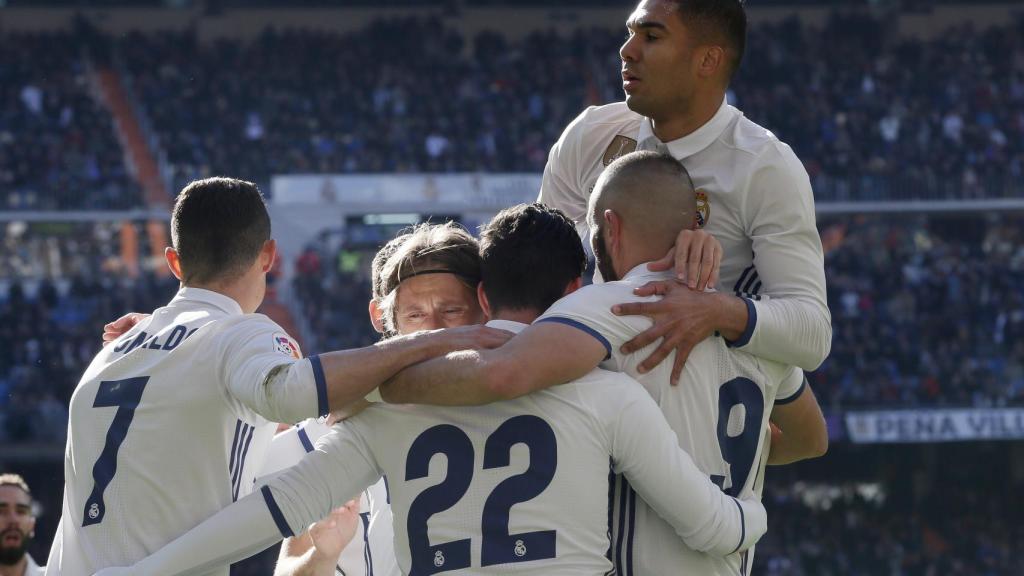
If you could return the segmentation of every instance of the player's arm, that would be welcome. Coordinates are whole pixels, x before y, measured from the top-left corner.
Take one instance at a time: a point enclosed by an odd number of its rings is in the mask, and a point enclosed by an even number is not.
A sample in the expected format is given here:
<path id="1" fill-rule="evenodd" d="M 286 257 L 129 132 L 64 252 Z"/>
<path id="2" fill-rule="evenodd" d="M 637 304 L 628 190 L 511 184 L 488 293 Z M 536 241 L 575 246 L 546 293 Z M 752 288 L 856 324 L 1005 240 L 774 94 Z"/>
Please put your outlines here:
<path id="1" fill-rule="evenodd" d="M 525 329 L 498 349 L 455 352 L 405 369 L 381 387 L 380 392 L 385 402 L 442 405 L 477 405 L 514 398 L 551 386 L 577 379 L 596 367 L 610 353 L 609 344 L 598 335 L 589 334 L 575 327 L 555 322 L 538 322 Z"/>
<path id="2" fill-rule="evenodd" d="M 637 492 L 655 511 L 673 527 L 686 545 L 696 550 L 722 556 L 746 549 L 755 544 L 767 529 L 766 510 L 757 498 L 737 499 L 724 493 L 697 466 L 689 454 L 679 447 L 677 437 L 653 400 L 637 382 L 617 387 L 616 398 L 610 399 L 581 394 L 592 407 L 596 427 L 605 431 L 616 472 L 622 473 Z M 615 378 L 627 378 L 616 374 Z"/>
<path id="3" fill-rule="evenodd" d="M 363 348 L 325 353 L 297 361 L 282 357 L 274 348 L 272 335 L 265 330 L 256 332 L 244 341 L 229 347 L 230 353 L 225 357 L 223 379 L 227 382 L 233 395 L 250 409 L 270 421 L 289 423 L 348 409 L 357 404 L 381 383 L 405 367 L 453 350 L 501 346 L 512 334 L 482 326 L 467 326 L 445 330 L 424 331 L 383 341 Z"/>
<path id="4" fill-rule="evenodd" d="M 320 438 L 330 432 L 331 428 L 320 420 L 311 418 L 276 434 L 271 442 L 265 457 L 263 466 L 256 476 L 255 484 L 259 486 L 266 483 L 273 477 L 299 463 L 304 456 L 314 450 L 314 446 Z"/>
<path id="5" fill-rule="evenodd" d="M 797 392 L 775 402 L 769 421 L 773 424 L 769 455 L 767 465 L 784 465 L 807 459 L 821 457 L 827 452 L 829 439 L 826 423 L 819 405 L 810 387 L 800 374 L 802 383 Z"/>
<path id="6" fill-rule="evenodd" d="M 339 557 L 343 549 L 350 544 L 357 531 L 359 519 L 359 500 L 356 499 L 333 511 L 329 517 L 316 523 L 304 533 L 294 537 L 285 539 L 282 544 L 274 576 L 334 576 Z"/>
<path id="7" fill-rule="evenodd" d="M 267 485 L 222 510 L 151 555 L 126 570 L 100 571 L 101 576 L 120 574 L 159 576 L 204 574 L 217 567 L 222 567 L 252 555 L 281 540 L 302 532 L 312 523 L 328 515 L 331 510 L 345 503 L 380 477 L 380 472 L 354 422 L 347 422 L 338 426 L 317 445 L 317 449 L 296 466 Z"/>

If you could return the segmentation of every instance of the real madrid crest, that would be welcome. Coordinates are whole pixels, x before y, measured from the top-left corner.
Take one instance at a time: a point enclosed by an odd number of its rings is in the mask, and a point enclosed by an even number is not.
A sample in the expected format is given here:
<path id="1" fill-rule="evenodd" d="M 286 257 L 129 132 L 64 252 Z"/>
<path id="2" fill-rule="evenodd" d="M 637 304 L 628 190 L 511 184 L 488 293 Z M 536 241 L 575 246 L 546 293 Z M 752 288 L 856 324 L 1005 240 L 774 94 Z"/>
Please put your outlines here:
<path id="1" fill-rule="evenodd" d="M 699 189 L 695 191 L 697 213 L 696 214 L 698 228 L 703 228 L 708 221 L 710 214 L 710 206 L 706 192 Z"/>
<path id="2" fill-rule="evenodd" d="M 636 140 L 622 135 L 619 135 L 612 139 L 603 156 L 603 165 L 608 166 L 617 159 L 636 150 L 638 145 Z"/>

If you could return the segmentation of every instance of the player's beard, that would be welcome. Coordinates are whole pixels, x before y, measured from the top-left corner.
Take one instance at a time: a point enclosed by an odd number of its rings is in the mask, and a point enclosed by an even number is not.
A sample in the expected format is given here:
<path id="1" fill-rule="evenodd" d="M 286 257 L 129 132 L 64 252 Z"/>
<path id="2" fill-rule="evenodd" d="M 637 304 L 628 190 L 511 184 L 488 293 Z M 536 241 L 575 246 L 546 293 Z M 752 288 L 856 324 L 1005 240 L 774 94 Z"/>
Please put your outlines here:
<path id="1" fill-rule="evenodd" d="M 0 565 L 12 566 L 21 561 L 32 542 L 32 538 L 28 535 L 23 533 L 15 527 L 11 529 L 0 533 L 0 541 L 2 541 L 6 534 L 13 530 L 18 532 L 21 536 L 21 541 L 19 545 L 13 547 L 7 546 L 8 547 L 0 546 Z"/>
<path id="2" fill-rule="evenodd" d="M 608 282 L 620 280 L 615 271 L 612 259 L 609 254 L 602 234 L 600 228 L 596 228 L 593 232 L 593 246 L 595 257 L 597 267 L 603 280 Z"/>

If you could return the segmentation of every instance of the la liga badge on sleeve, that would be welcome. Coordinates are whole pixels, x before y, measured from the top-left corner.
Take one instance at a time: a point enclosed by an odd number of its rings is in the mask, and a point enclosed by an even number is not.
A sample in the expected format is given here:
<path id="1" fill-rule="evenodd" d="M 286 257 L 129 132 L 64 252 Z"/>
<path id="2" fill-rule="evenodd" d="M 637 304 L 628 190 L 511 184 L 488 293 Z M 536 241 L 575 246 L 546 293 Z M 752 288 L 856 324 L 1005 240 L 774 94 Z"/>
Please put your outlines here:
<path id="1" fill-rule="evenodd" d="M 297 344 L 286 334 L 279 332 L 273 334 L 273 338 L 274 346 L 276 351 L 296 359 L 300 359 L 301 357 L 300 350 Z"/>

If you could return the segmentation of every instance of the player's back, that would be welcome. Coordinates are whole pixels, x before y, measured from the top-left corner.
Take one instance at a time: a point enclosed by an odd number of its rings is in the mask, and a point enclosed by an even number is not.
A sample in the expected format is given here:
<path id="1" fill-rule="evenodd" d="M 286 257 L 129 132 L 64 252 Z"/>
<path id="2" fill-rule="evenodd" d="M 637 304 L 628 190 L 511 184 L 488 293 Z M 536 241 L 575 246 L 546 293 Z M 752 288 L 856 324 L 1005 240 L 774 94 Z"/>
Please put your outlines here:
<path id="1" fill-rule="evenodd" d="M 461 570 L 475 574 L 554 574 L 595 575 L 609 572 L 610 478 L 613 471 L 624 473 L 688 543 L 722 555 L 752 545 L 765 530 L 764 510 L 759 503 L 741 502 L 723 494 L 701 473 L 682 450 L 653 400 L 634 380 L 622 374 L 597 369 L 576 381 L 512 400 L 476 407 L 445 407 L 377 404 L 335 427 L 302 462 L 264 487 L 263 495 L 282 535 L 294 534 L 383 475 L 390 490 L 398 565 L 405 574 L 426 574 Z M 492 320 L 489 325 L 518 332 L 526 325 Z"/>
<path id="2" fill-rule="evenodd" d="M 720 337 L 707 338 L 693 348 L 684 367 L 678 386 L 670 385 L 675 351 L 650 372 L 640 373 L 637 367 L 662 343 L 658 341 L 632 354 L 623 354 L 620 349 L 623 344 L 651 326 L 651 320 L 643 316 L 616 316 L 610 311 L 613 304 L 654 299 L 637 297 L 632 291 L 650 281 L 670 278 L 670 274 L 649 272 L 643 264 L 629 272 L 621 281 L 588 286 L 562 299 L 544 314 L 541 321 L 556 318 L 579 325 L 606 339 L 610 357 L 601 366 L 632 376 L 650 393 L 676 434 L 679 444 L 725 493 L 735 497 L 759 496 L 767 445 L 768 418 L 778 394 L 792 395 L 802 381 L 800 374 L 792 369 L 733 349 Z M 615 547 L 618 554 L 630 549 L 640 574 L 661 574 L 670 566 L 685 566 L 688 573 L 713 574 L 735 574 L 744 570 L 745 557 L 739 555 L 725 559 L 693 551 L 682 545 L 670 527 L 647 507 L 636 505 L 632 490 L 620 480 L 616 486 Z"/>
<path id="3" fill-rule="evenodd" d="M 92 574 L 99 568 L 129 564 L 149 554 L 250 490 L 253 479 L 275 427 L 241 405 L 229 392 L 224 382 L 225 362 L 229 347 L 246 346 L 246 337 L 258 335 L 269 339 L 275 325 L 262 315 L 243 315 L 237 304 L 227 296 L 187 287 L 173 300 L 116 342 L 105 347 L 88 367 L 72 397 L 65 465 L 65 493 L 62 519 L 49 560 L 48 575 Z"/>

